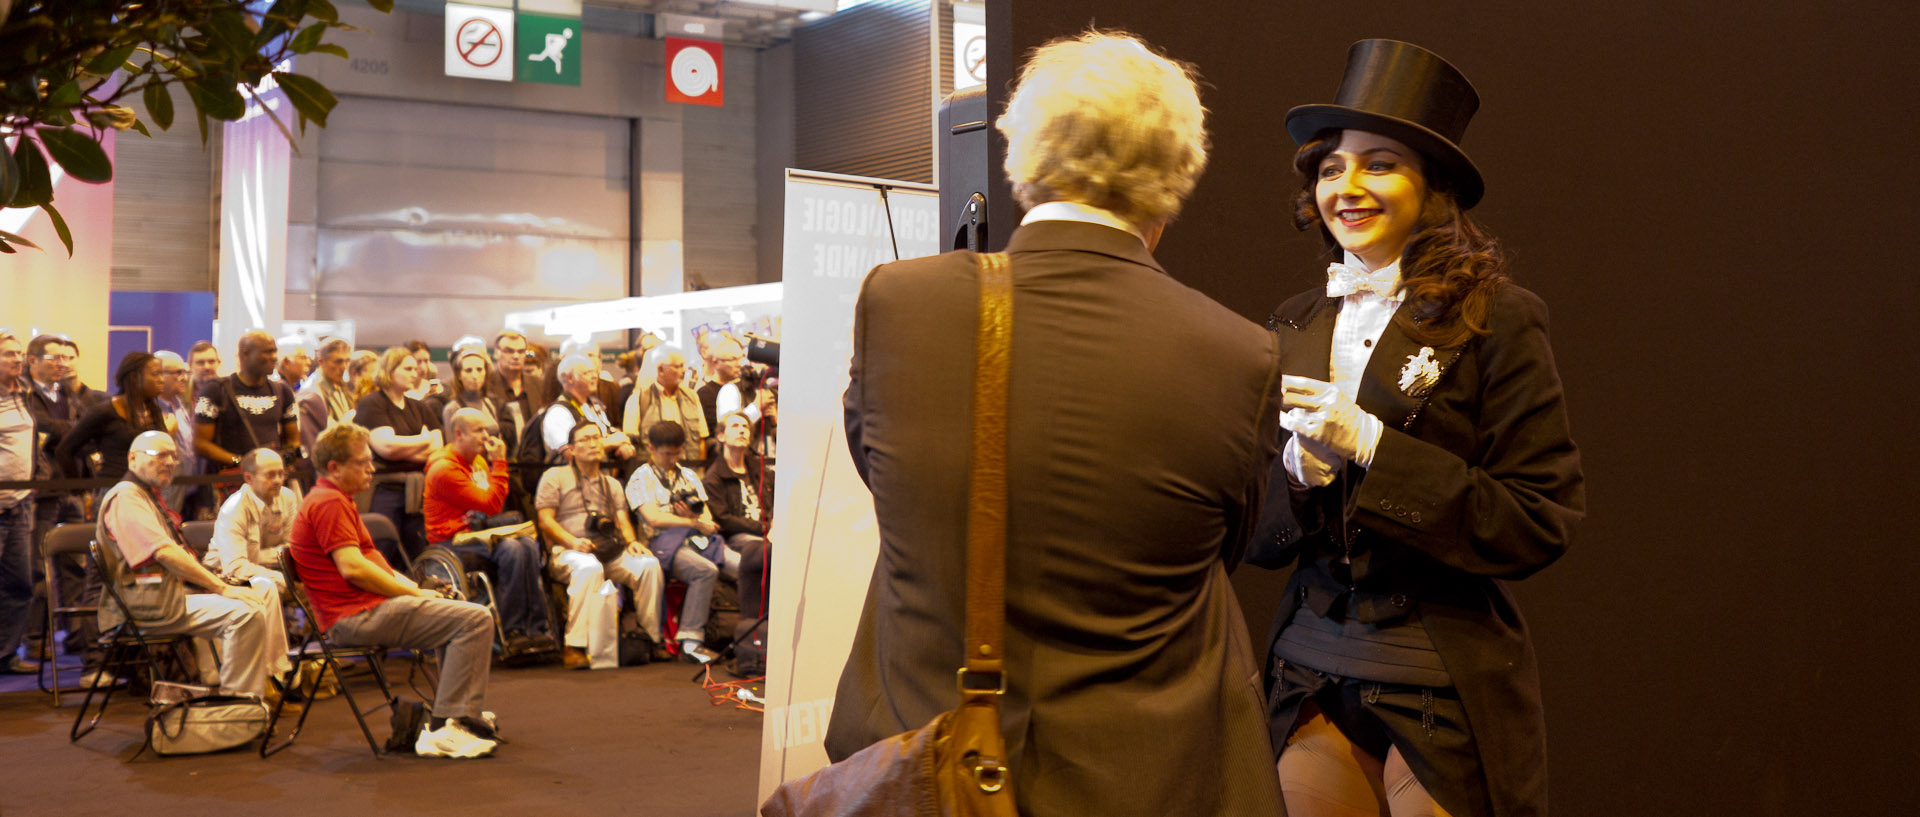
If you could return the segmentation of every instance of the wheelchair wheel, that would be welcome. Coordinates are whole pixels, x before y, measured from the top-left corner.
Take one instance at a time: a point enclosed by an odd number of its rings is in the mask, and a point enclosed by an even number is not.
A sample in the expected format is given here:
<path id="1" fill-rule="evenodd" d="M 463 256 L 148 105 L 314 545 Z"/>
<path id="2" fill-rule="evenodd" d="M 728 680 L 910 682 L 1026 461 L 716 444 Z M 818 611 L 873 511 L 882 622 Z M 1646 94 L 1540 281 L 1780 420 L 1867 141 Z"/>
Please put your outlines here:
<path id="1" fill-rule="evenodd" d="M 459 556 L 442 547 L 428 547 L 414 558 L 411 573 L 412 579 L 424 589 L 432 590 L 450 587 L 458 600 L 469 601 L 474 599 L 473 590 Z"/>

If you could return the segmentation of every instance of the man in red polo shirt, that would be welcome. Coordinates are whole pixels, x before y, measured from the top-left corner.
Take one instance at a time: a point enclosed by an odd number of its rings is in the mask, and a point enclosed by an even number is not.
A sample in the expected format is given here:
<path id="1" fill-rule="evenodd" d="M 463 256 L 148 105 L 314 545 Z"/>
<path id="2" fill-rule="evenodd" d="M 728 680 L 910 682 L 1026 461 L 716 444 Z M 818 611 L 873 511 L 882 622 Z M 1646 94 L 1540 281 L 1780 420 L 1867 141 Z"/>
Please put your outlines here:
<path id="1" fill-rule="evenodd" d="M 492 735 L 493 715 L 482 710 L 491 660 L 493 623 L 490 612 L 482 605 L 452 600 L 423 589 L 390 566 L 379 553 L 351 497 L 367 486 L 374 468 L 368 430 L 348 422 L 329 429 L 315 441 L 312 457 L 319 478 L 314 490 L 307 495 L 293 523 L 290 550 L 322 628 L 333 642 L 344 645 L 377 645 L 437 650 L 441 670 L 428 728 L 416 741 L 416 753 L 425 756 L 467 758 L 488 755 L 497 743 L 481 734 Z"/>

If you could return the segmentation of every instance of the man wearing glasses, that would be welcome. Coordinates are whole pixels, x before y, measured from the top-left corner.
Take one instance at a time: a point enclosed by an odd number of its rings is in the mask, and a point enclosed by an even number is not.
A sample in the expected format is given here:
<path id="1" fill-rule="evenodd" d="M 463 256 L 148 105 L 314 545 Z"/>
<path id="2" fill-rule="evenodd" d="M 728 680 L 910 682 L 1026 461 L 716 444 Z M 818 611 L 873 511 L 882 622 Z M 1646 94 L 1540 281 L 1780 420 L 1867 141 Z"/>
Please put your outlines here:
<path id="1" fill-rule="evenodd" d="M 129 451 L 129 474 L 105 495 L 96 531 L 104 581 L 112 584 L 129 609 L 118 608 L 111 596 L 103 597 L 99 613 L 100 624 L 111 627 L 131 617 L 147 634 L 184 633 L 220 641 L 219 687 L 224 694 L 264 696 L 272 663 L 285 657 L 285 638 L 273 639 L 270 620 L 282 615 L 277 604 L 249 586 L 232 584 L 206 569 L 185 544 L 178 516 L 165 506 L 158 493 L 174 478 L 174 470 L 181 458 L 172 436 L 162 431 L 146 431 L 134 439 Z"/>
<path id="2" fill-rule="evenodd" d="M 91 408 L 99 394 L 79 384 L 73 375 L 80 348 L 64 335 L 42 334 L 31 339 L 26 349 L 25 397 L 43 453 L 50 464 L 59 462 L 53 455 L 59 443 Z M 34 542 L 41 542 L 49 531 L 59 524 L 84 521 L 86 517 L 80 494 L 40 491 L 34 498 Z M 66 561 L 62 566 L 62 605 L 73 606 L 86 602 L 88 588 L 81 564 Z M 81 654 L 94 642 L 95 629 L 93 621 L 84 617 L 76 621 L 66 643 L 70 654 Z M 57 464 L 39 470 L 36 475 L 51 478 L 89 476 L 83 473 L 63 474 Z M 36 551 L 35 565 L 41 564 Z"/>
<path id="3" fill-rule="evenodd" d="M 375 466 L 368 430 L 352 423 L 340 423 L 318 435 L 312 456 L 320 477 L 295 516 L 289 549 L 321 627 L 335 643 L 438 650 L 440 670 L 428 728 L 415 742 L 416 753 L 425 756 L 472 758 L 492 753 L 494 716 L 483 709 L 492 653 L 493 615 L 483 606 L 425 590 L 383 560 L 351 497 L 369 485 Z"/>

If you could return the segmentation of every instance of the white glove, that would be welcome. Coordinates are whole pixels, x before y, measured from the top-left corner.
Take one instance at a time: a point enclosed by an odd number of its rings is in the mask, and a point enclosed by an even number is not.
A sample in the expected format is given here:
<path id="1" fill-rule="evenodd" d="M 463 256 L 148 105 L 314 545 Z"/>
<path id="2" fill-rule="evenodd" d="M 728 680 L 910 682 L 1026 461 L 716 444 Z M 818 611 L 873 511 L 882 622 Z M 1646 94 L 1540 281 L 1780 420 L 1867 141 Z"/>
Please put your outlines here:
<path id="1" fill-rule="evenodd" d="M 1352 399 L 1330 383 L 1302 377 L 1283 375 L 1283 408 L 1286 412 L 1281 424 L 1299 436 L 1314 441 L 1338 457 L 1369 468 L 1384 427 L 1380 420 L 1359 408 Z"/>
<path id="2" fill-rule="evenodd" d="M 1339 458 L 1320 446 L 1296 434 L 1290 437 L 1282 453 L 1283 463 L 1290 479 L 1294 484 L 1308 488 L 1325 486 L 1331 483 L 1337 475 L 1340 462 Z M 1286 424 L 1288 415 L 1281 415 L 1282 425 Z"/>

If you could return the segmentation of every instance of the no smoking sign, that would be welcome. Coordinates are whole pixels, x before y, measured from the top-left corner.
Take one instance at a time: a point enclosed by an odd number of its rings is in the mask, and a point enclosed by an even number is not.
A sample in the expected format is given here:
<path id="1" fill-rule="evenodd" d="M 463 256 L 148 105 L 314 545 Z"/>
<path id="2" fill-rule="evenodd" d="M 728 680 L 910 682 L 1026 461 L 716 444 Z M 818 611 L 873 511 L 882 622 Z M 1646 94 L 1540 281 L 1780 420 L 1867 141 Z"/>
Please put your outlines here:
<path id="1" fill-rule="evenodd" d="M 512 52 L 514 40 L 514 12 L 510 9 L 447 3 L 446 11 L 445 74 L 455 76 L 511 82 L 514 77 L 514 61 L 508 58 Z"/>

